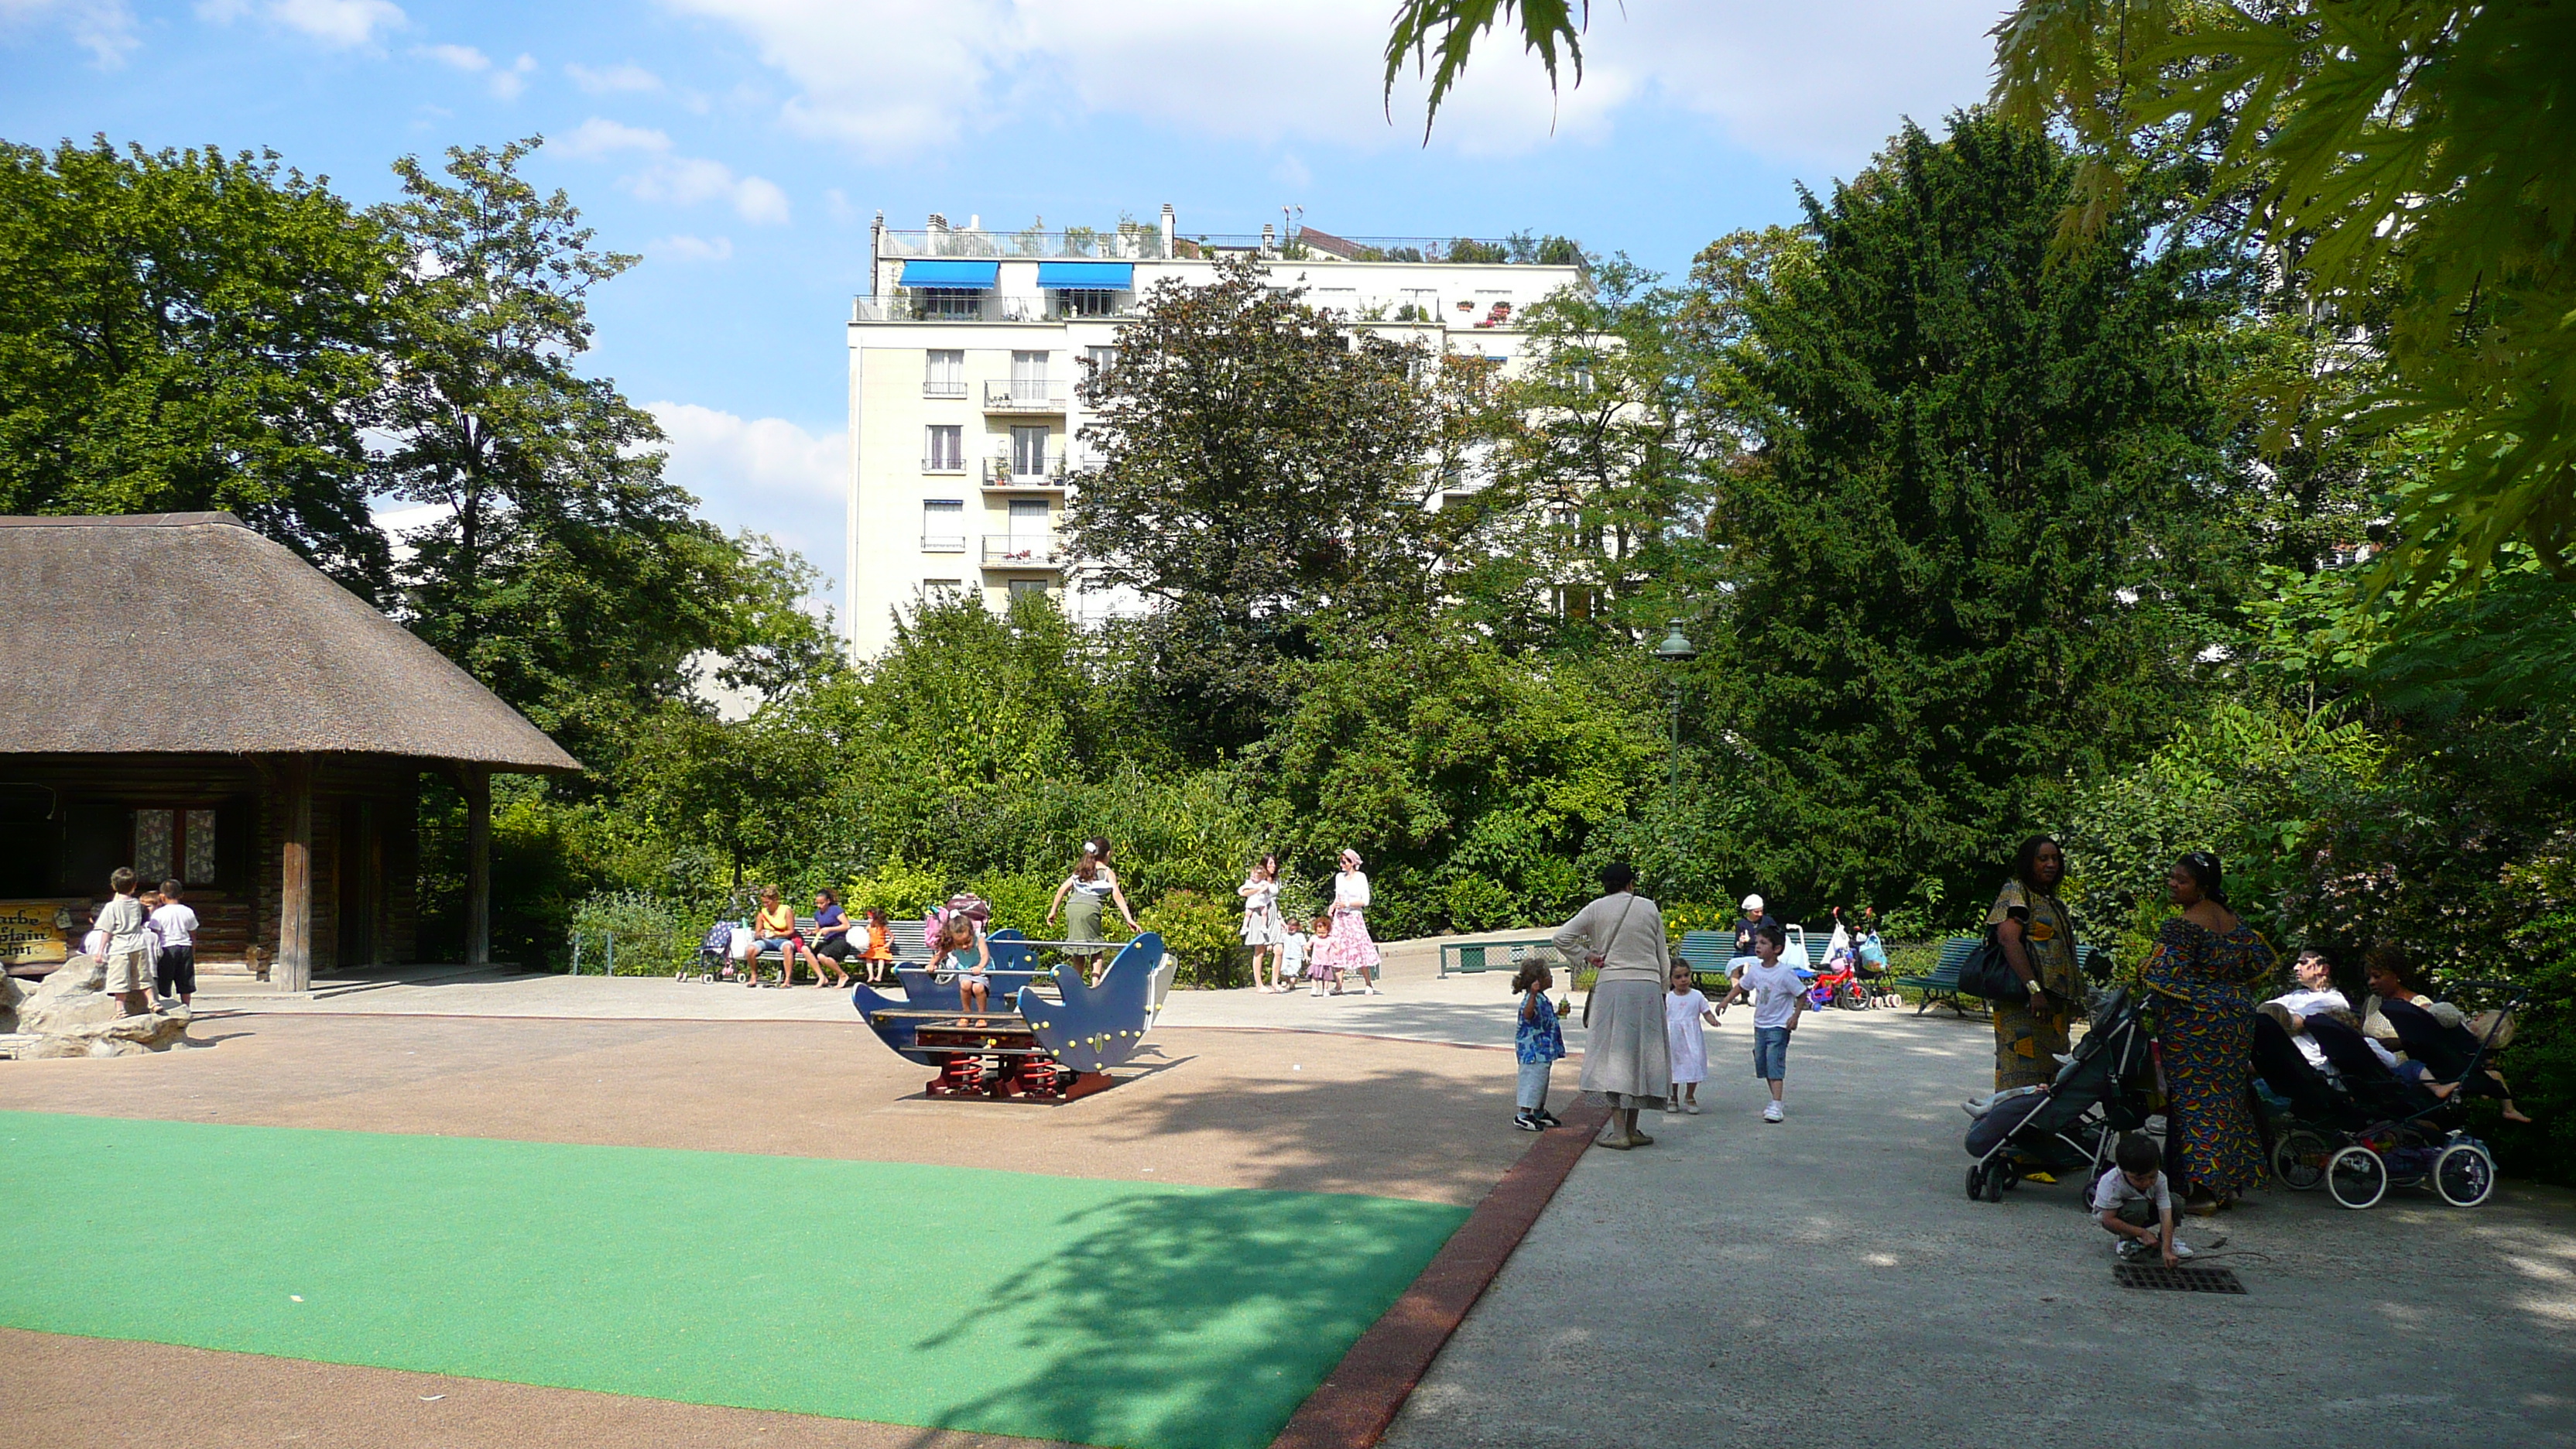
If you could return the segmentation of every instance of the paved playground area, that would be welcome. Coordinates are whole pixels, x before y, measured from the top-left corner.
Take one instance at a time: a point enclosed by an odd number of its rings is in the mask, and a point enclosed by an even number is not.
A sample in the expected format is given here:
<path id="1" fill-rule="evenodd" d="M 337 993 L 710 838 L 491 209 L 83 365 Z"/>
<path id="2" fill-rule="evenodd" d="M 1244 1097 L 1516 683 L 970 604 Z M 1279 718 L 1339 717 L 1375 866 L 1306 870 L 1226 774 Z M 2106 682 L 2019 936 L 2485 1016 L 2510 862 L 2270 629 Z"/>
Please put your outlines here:
<path id="1" fill-rule="evenodd" d="M 493 975 L 303 1000 L 209 999 L 196 1048 L 156 1058 L 0 1064 L 0 1115 L 1 1136 L 0 1193 L 53 1205 L 16 1250 L 97 1262 L 0 1295 L 0 1443 L 767 1444 L 1255 1443 L 1534 1138 L 1510 1130 L 1509 992 L 1498 973 L 1437 979 L 1429 952 L 1401 950 L 1379 998 L 1177 992 L 1133 1081 L 1066 1107 L 929 1101 L 832 992 Z M 1654 1148 L 1587 1154 L 1407 1404 L 1386 1442 L 1403 1446 L 2132 1442 L 2207 1435 L 2256 1444 L 2576 1443 L 2576 1195 L 2513 1183 L 2469 1213 L 2405 1191 L 2367 1214 L 2275 1190 L 2196 1230 L 2249 1287 L 2244 1297 L 2140 1293 L 2113 1284 L 2105 1236 L 2072 1206 L 2075 1187 L 2024 1186 L 1999 1206 L 1964 1199 L 1961 1099 L 1986 1079 L 1991 1039 L 1983 1024 L 1885 1011 L 1812 1017 L 1792 1047 L 1789 1121 L 1762 1125 L 1741 1012 L 1713 1033 L 1704 1116 L 1648 1117 Z M 286 1303 L 300 1274 L 344 1295 L 379 1280 L 435 1305 L 436 1333 L 391 1334 L 364 1303 Z M 147 1200 L 126 1251 L 98 1241 L 95 1202 L 127 1192 L 220 1210 L 198 1226 Z M 452 1231 L 399 1195 L 461 1192 L 511 1230 Z M 690 1334 L 723 1350 L 673 1354 L 647 1321 L 664 1303 Z M 872 1386 L 900 1372 L 937 1390 L 910 1406 Z M 153 1168 L 206 1189 L 155 1192 Z M 637 1361 L 675 1376 L 677 1393 L 638 1377 Z M 88 1155 L 128 1171 L 83 1178 Z"/>

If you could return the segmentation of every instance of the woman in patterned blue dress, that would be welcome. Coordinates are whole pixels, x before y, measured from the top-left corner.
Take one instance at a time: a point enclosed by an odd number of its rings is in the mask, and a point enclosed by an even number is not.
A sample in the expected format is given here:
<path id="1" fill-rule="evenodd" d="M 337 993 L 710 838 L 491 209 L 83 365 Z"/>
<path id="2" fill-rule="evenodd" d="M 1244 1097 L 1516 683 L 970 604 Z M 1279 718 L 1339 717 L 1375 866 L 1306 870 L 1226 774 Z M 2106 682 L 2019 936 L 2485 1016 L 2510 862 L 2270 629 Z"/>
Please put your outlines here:
<path id="1" fill-rule="evenodd" d="M 2142 981 L 2156 996 L 2160 1010 L 2159 1042 L 2169 1101 L 2169 1160 L 2179 1155 L 2179 1174 L 2190 1187 L 2193 1213 L 2213 1213 L 2262 1180 L 2264 1159 L 2249 1088 L 2257 986 L 2273 974 L 2278 962 L 2272 947 L 2227 907 L 2219 859 L 2207 852 L 2191 852 L 2176 863 L 2169 875 L 2169 896 L 2182 913 L 2166 923 L 2142 969 Z"/>

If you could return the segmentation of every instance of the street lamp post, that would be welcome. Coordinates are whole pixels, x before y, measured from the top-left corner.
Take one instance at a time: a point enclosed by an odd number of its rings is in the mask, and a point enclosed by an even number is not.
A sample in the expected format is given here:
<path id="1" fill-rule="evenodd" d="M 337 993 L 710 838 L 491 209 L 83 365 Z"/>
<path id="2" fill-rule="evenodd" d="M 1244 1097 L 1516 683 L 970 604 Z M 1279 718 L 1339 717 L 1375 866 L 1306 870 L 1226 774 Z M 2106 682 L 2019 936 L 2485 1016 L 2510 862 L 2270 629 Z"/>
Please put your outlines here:
<path id="1" fill-rule="evenodd" d="M 1683 620 L 1669 620 L 1668 635 L 1654 651 L 1658 659 L 1673 667 L 1668 673 L 1672 702 L 1671 750 L 1667 790 L 1677 796 L 1681 735 L 1682 678 L 1679 666 L 1695 658 L 1698 652 L 1695 645 L 1683 632 Z"/>

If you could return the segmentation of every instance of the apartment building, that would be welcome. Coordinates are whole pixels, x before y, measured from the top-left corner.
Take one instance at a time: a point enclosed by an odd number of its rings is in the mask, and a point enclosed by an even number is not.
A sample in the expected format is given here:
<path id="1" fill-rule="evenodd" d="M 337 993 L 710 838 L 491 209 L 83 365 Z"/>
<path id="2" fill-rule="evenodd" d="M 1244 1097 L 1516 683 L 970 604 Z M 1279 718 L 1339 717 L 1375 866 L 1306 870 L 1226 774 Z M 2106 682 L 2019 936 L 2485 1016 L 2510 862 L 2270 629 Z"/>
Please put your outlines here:
<path id="1" fill-rule="evenodd" d="M 895 615 L 934 591 L 975 591 L 997 610 L 1017 591 L 1051 592 L 1076 619 L 1095 620 L 1137 607 L 1137 600 L 1069 584 L 1057 525 L 1088 461 L 1077 441 L 1085 419 L 1077 388 L 1085 359 L 1111 356 L 1139 299 L 1160 278 L 1204 283 L 1220 258 L 1246 254 L 1264 261 L 1278 286 L 1304 288 L 1310 304 L 1340 310 L 1361 328 L 1513 363 L 1521 353 L 1517 315 L 1546 294 L 1581 281 L 1577 265 L 1502 262 L 1500 245 L 1416 238 L 1340 238 L 1306 227 L 1239 236 L 1183 235 L 1168 204 L 1156 221 L 1096 230 L 986 232 L 973 217 L 961 228 L 934 214 L 920 231 L 873 225 L 870 294 L 856 299 L 849 325 L 851 470 L 844 579 L 849 649 L 863 660 L 891 642 Z"/>

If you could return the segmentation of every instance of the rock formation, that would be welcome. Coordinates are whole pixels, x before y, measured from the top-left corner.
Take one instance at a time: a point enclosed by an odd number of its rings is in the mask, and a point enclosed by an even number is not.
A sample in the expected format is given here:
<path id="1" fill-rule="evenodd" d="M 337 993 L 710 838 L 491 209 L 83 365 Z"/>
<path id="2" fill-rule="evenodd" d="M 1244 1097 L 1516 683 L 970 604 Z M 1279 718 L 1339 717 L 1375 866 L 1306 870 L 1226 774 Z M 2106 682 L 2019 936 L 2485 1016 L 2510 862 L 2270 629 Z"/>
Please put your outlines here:
<path id="1" fill-rule="evenodd" d="M 102 992 L 106 968 L 96 957 L 76 954 L 15 1003 L 15 1025 L 6 1045 L 18 1058 L 110 1057 L 166 1050 L 184 1041 L 191 1018 L 186 1008 L 176 1006 L 135 1016 L 123 1016 L 120 1002 Z M 0 991 L 0 1003 L 5 1003 L 10 992 Z"/>

